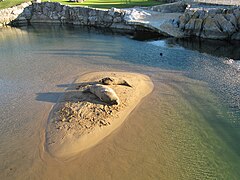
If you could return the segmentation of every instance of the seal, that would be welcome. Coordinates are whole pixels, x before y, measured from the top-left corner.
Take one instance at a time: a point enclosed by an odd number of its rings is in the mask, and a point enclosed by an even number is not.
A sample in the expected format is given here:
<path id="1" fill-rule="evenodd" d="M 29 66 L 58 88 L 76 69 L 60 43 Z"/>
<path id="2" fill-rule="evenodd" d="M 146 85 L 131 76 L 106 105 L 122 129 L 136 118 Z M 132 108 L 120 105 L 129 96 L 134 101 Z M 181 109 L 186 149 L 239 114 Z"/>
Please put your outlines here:
<path id="1" fill-rule="evenodd" d="M 112 105 L 118 105 L 120 104 L 120 100 L 119 97 L 118 97 L 113 89 L 107 86 L 99 84 L 93 84 L 95 85 L 90 85 L 86 87 L 86 89 L 82 92 L 90 92 L 95 95 L 101 100 L 106 103 Z"/>
<path id="2" fill-rule="evenodd" d="M 105 85 L 122 85 L 130 87 L 133 87 L 125 80 L 120 78 L 112 77 L 106 77 L 98 81 L 101 83 Z"/>

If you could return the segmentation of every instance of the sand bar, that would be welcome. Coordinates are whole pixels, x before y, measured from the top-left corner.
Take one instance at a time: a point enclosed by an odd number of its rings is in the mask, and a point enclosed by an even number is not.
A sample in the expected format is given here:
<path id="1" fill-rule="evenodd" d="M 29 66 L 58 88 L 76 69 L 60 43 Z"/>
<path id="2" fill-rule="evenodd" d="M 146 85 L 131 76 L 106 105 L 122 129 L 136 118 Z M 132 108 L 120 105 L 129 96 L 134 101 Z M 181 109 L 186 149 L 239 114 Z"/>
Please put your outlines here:
<path id="1" fill-rule="evenodd" d="M 151 80 L 148 76 L 136 73 L 120 72 L 94 72 L 82 75 L 68 88 L 53 108 L 50 114 L 46 131 L 46 149 L 52 156 L 60 158 L 68 158 L 75 155 L 80 152 L 95 145 L 121 125 L 134 108 L 138 105 L 143 98 L 153 91 L 153 84 Z M 107 85 L 115 91 L 120 100 L 120 105 L 109 105 L 101 100 L 96 96 L 89 92 L 84 92 L 88 84 L 98 84 L 100 79 L 105 78 L 106 77 L 117 77 L 126 80 L 132 87 L 121 85 Z"/>

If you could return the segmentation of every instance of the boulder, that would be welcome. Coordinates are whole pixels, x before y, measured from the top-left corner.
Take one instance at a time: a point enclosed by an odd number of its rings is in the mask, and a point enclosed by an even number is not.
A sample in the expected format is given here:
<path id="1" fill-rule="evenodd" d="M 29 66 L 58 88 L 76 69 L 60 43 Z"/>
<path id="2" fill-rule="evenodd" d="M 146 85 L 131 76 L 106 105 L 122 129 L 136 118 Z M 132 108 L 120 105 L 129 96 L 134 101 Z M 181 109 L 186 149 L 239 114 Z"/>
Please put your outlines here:
<path id="1" fill-rule="evenodd" d="M 179 17 L 179 28 L 183 30 L 184 30 L 186 24 L 187 24 L 191 17 L 190 16 L 188 13 L 185 13 Z"/>
<path id="2" fill-rule="evenodd" d="M 201 36 L 202 38 L 219 39 L 224 39 L 228 38 L 228 33 L 221 31 L 221 30 L 216 22 L 214 18 L 210 17 L 209 17 L 207 18 L 206 18 L 204 22 L 202 31 Z"/>
<path id="3" fill-rule="evenodd" d="M 200 36 L 202 28 L 203 20 L 201 19 L 190 19 L 190 21 L 186 24 L 185 29 L 187 35 L 190 36 Z"/>
<path id="4" fill-rule="evenodd" d="M 202 29 L 203 21 L 202 19 L 196 19 L 195 22 L 195 27 L 194 25 L 195 28 L 193 32 L 196 36 L 200 36 L 201 34 Z"/>
<path id="5" fill-rule="evenodd" d="M 236 19 L 240 18 L 240 8 L 236 8 L 233 10 L 233 14 L 236 18 Z"/>
<path id="6" fill-rule="evenodd" d="M 32 7 L 27 7 L 29 8 L 25 8 L 23 12 L 23 16 L 27 19 L 29 20 L 31 18 L 32 14 Z"/>
<path id="7" fill-rule="evenodd" d="M 225 17 L 227 20 L 228 21 L 236 28 L 237 28 L 237 19 L 235 15 L 233 14 L 226 14 Z"/>
<path id="8" fill-rule="evenodd" d="M 185 31 L 191 31 L 195 29 L 195 20 L 197 19 L 190 19 L 186 25 L 185 26 Z"/>
<path id="9" fill-rule="evenodd" d="M 234 33 L 235 31 L 236 33 L 236 28 L 234 26 L 231 22 L 232 21 L 227 20 L 224 15 L 220 14 L 218 14 L 215 16 L 214 17 L 215 22 L 217 22 L 220 28 L 220 30 L 221 30 L 225 33 L 229 34 L 230 35 Z"/>

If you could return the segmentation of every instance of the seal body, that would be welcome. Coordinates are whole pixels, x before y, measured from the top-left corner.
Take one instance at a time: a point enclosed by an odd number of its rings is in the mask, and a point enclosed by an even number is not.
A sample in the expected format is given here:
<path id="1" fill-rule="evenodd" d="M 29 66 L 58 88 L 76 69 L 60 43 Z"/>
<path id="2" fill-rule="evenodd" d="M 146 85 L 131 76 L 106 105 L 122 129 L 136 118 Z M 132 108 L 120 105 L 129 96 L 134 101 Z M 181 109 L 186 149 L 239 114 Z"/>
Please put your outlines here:
<path id="1" fill-rule="evenodd" d="M 120 103 L 119 97 L 118 97 L 113 89 L 104 85 L 98 84 L 94 84 L 96 85 L 90 85 L 88 88 L 89 91 L 94 94 L 100 99 L 104 102 L 105 102 L 111 105 L 119 105 Z"/>
<path id="2" fill-rule="evenodd" d="M 123 85 L 127 86 L 132 87 L 128 82 L 121 78 L 111 77 L 106 77 L 98 81 L 105 85 Z"/>

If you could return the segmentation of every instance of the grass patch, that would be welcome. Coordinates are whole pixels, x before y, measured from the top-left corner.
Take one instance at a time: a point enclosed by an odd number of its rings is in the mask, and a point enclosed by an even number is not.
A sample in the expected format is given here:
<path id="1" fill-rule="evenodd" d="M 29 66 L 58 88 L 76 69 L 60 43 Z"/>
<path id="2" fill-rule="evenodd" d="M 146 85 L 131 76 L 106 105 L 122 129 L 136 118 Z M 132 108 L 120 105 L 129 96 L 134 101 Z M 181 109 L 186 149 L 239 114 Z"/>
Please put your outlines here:
<path id="1" fill-rule="evenodd" d="M 2 1 L 0 0 L 0 9 L 8 8 L 14 6 L 18 5 L 24 2 L 28 2 L 28 0 L 6 0 Z"/>
<path id="2" fill-rule="evenodd" d="M 156 5 L 163 4 L 163 2 L 159 2 L 155 0 L 86 0 L 82 3 L 72 2 L 67 1 L 69 0 L 51 0 L 51 2 L 59 2 L 66 5 L 77 6 L 86 6 L 96 8 L 109 9 L 113 7 L 118 8 L 128 8 L 136 6 L 152 6 Z M 23 2 L 27 2 L 27 0 L 6 0 L 2 2 L 0 2 L 0 9 L 2 9 L 10 7 L 23 3 Z M 45 2 L 49 0 L 44 0 L 42 1 Z"/>
<path id="3" fill-rule="evenodd" d="M 52 0 L 52 2 L 59 2 L 63 4 L 74 6 L 86 6 L 96 8 L 109 9 L 113 7 L 118 8 L 128 8 L 136 6 L 152 6 L 162 4 L 164 3 L 160 2 L 159 2 L 155 0 L 86 0 L 82 3 L 72 2 L 67 1 L 69 0 Z"/>

